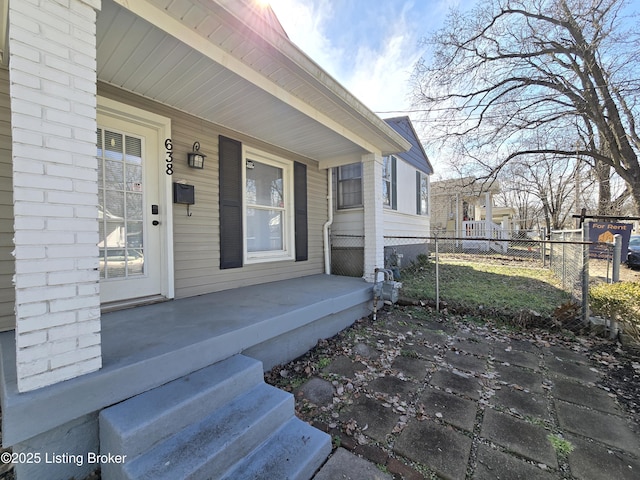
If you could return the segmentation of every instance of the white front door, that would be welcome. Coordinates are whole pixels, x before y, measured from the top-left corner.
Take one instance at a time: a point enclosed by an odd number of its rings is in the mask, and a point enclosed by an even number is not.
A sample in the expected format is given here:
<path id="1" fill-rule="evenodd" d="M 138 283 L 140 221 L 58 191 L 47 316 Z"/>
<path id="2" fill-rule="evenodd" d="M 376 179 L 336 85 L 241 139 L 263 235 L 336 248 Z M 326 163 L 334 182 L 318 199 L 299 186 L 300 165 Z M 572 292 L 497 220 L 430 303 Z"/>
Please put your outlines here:
<path id="1" fill-rule="evenodd" d="M 99 205 L 100 298 L 103 304 L 155 296 L 162 294 L 162 267 L 163 263 L 161 243 L 163 226 L 160 220 L 159 170 L 158 166 L 159 150 L 158 130 L 122 118 L 99 112 L 97 138 Z"/>

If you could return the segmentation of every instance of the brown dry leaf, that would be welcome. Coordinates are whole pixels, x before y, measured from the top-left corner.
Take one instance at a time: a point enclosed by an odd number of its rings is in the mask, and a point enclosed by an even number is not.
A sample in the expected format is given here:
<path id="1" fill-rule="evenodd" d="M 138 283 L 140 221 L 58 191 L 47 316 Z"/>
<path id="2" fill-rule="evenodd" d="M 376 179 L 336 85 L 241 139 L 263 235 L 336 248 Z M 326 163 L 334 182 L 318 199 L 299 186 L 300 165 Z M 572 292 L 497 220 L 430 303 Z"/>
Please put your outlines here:
<path id="1" fill-rule="evenodd" d="M 343 425 L 343 428 L 346 434 L 350 436 L 353 436 L 357 428 L 357 422 L 353 419 L 351 419 Z"/>

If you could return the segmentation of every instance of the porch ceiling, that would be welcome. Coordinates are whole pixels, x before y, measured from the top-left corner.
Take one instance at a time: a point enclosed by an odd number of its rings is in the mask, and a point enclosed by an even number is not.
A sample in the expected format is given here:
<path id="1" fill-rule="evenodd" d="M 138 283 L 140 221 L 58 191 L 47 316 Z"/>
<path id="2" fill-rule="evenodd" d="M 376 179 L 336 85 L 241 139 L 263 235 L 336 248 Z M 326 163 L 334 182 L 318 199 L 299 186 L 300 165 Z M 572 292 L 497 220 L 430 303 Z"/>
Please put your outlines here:
<path id="1" fill-rule="evenodd" d="M 219 1 L 187 0 L 137 0 L 133 2 L 105 0 L 97 19 L 97 74 L 99 80 L 269 143 L 318 161 L 339 158 L 353 159 L 369 151 L 380 151 L 384 154 L 402 151 L 406 142 L 298 50 L 276 26 L 269 24 L 269 16 L 258 15 L 252 0 Z"/>

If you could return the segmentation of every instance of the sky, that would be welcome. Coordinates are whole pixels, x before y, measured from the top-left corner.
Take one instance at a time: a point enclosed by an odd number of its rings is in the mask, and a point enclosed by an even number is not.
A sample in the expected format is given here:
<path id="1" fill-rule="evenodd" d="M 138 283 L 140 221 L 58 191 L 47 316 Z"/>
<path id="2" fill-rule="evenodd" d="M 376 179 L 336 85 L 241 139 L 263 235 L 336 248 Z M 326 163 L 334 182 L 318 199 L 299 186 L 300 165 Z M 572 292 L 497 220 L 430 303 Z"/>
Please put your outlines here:
<path id="1" fill-rule="evenodd" d="M 417 60 L 429 53 L 420 41 L 444 26 L 445 18 L 452 8 L 466 10 L 474 5 L 476 0 L 261 0 L 269 3 L 292 42 L 364 104 L 382 118 L 409 115 L 420 138 L 424 145 L 428 132 L 423 127 L 424 123 L 419 121 L 419 114 L 411 112 L 411 95 L 410 78 Z M 450 169 L 443 151 L 434 152 L 425 144 L 426 152 L 434 168 L 434 178 L 441 180 Z"/>
<path id="2" fill-rule="evenodd" d="M 291 40 L 311 58 L 367 106 L 383 118 L 401 115 L 411 108 L 409 80 L 415 63 L 426 53 L 419 40 L 441 27 L 450 8 L 472 3 L 474 0 L 269 0 L 271 6 Z"/>

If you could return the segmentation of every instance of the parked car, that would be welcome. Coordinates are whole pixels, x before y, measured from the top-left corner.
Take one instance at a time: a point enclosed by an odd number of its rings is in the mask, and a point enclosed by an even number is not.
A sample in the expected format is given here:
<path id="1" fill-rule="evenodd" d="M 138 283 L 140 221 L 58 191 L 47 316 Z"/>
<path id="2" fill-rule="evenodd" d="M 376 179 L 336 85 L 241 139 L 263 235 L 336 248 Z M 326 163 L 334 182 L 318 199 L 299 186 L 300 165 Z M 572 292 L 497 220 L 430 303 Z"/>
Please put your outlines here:
<path id="1" fill-rule="evenodd" d="M 632 235 L 629 240 L 628 249 L 627 263 L 628 267 L 633 268 L 640 268 L 640 235 Z"/>

